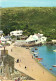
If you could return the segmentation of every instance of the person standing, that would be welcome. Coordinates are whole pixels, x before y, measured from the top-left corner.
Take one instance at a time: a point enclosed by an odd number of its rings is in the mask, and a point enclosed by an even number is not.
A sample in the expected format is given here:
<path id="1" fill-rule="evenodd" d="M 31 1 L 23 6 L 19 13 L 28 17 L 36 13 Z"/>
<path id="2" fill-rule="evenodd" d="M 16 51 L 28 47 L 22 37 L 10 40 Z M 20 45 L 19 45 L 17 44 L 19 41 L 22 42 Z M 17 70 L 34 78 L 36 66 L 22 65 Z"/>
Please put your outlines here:
<path id="1" fill-rule="evenodd" d="M 12 53 L 12 48 L 11 51 Z"/>
<path id="2" fill-rule="evenodd" d="M 25 65 L 25 70 L 27 68 Z"/>
<path id="3" fill-rule="evenodd" d="M 17 59 L 17 63 L 19 63 L 19 59 Z"/>

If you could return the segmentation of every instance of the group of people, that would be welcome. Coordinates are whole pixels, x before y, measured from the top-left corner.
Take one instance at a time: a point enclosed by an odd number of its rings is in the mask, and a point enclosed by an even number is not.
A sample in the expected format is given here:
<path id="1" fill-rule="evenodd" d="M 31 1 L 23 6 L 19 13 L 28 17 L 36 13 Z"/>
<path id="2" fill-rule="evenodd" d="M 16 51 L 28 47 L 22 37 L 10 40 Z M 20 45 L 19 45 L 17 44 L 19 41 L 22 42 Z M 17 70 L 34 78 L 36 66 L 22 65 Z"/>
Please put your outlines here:
<path id="1" fill-rule="evenodd" d="M 20 61 L 18 58 L 16 62 L 18 63 L 21 62 L 21 58 Z M 27 68 L 25 65 L 25 70 Z M 12 48 L 11 51 L 12 53 Z M 33 56 L 32 57 L 33 59 Z"/>
<path id="2" fill-rule="evenodd" d="M 21 62 L 21 60 L 17 59 L 17 63 Z M 25 70 L 27 68 L 25 65 Z"/>

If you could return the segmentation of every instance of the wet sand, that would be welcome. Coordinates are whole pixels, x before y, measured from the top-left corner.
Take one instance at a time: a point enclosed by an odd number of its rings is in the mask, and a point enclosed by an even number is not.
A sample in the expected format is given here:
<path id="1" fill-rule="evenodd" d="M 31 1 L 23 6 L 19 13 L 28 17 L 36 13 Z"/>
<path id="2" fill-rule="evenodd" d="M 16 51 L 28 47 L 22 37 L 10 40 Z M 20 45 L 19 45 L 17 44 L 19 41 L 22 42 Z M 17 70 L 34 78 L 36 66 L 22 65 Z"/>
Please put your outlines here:
<path id="1" fill-rule="evenodd" d="M 56 77 L 54 76 L 45 69 L 38 64 L 32 57 L 32 53 L 31 55 L 30 50 L 22 47 L 16 47 L 14 46 L 13 48 L 13 45 L 6 48 L 10 51 L 8 51 L 9 53 L 9 55 L 13 56 L 15 59 L 15 68 L 19 70 L 20 71 L 21 71 L 26 74 L 35 79 L 36 80 L 26 80 L 29 81 L 56 81 Z M 19 59 L 19 63 L 16 63 L 16 60 Z M 25 70 L 25 65 L 27 67 Z M 11 53 L 11 49 L 12 47 L 12 51 Z"/>

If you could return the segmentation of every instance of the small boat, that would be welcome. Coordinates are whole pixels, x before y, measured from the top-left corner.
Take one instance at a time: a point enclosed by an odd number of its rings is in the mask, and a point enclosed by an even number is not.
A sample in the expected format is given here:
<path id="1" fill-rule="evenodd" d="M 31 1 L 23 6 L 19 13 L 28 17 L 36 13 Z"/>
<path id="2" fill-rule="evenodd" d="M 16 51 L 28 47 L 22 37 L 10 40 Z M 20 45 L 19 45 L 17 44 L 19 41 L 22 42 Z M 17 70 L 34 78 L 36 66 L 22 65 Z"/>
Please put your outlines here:
<path id="1" fill-rule="evenodd" d="M 35 58 L 39 61 L 40 61 L 44 58 Z"/>
<path id="2" fill-rule="evenodd" d="M 56 52 L 56 48 L 55 50 L 52 51 Z"/>
<path id="3" fill-rule="evenodd" d="M 34 52 L 34 54 L 39 54 L 35 52 Z"/>
<path id="4" fill-rule="evenodd" d="M 53 65 L 53 67 L 56 67 L 56 65 Z"/>
<path id="5" fill-rule="evenodd" d="M 34 50 L 31 51 L 34 52 Z"/>
<path id="6" fill-rule="evenodd" d="M 34 54 L 35 57 L 38 57 L 38 54 Z"/>
<path id="7" fill-rule="evenodd" d="M 48 70 L 52 70 L 52 68 L 51 68 Z"/>
<path id="8" fill-rule="evenodd" d="M 38 57 L 38 53 L 36 53 L 32 54 L 36 57 Z"/>
<path id="9" fill-rule="evenodd" d="M 37 48 L 34 49 L 37 50 Z"/>

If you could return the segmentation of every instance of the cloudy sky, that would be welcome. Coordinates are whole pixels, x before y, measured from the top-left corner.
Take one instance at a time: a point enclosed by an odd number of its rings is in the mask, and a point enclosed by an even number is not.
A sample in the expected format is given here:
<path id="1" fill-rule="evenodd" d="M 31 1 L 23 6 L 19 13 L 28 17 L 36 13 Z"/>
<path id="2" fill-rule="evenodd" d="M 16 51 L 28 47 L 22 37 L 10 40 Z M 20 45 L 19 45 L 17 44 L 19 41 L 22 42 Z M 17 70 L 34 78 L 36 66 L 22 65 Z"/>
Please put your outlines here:
<path id="1" fill-rule="evenodd" d="M 56 0 L 0 0 L 0 7 L 56 7 Z"/>

